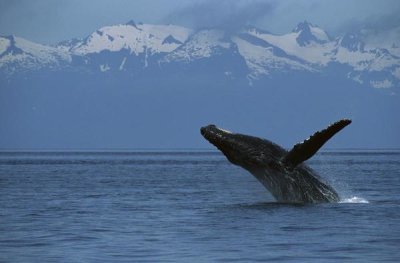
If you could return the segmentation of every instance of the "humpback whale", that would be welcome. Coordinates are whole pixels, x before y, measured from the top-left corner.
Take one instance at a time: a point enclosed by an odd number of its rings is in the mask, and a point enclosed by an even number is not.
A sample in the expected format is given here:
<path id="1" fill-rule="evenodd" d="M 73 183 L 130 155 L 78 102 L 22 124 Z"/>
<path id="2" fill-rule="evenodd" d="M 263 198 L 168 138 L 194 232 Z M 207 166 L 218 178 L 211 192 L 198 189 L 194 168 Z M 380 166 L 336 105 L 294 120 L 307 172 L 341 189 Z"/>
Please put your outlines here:
<path id="1" fill-rule="evenodd" d="M 350 119 L 343 119 L 328 126 L 327 128 L 317 132 L 302 142 L 297 144 L 289 151 L 268 140 L 242 134 L 238 134 L 219 128 L 214 125 L 209 125 L 201 128 L 200 130 L 203 137 L 220 150 L 231 163 L 240 166 L 248 171 L 253 175 L 268 189 L 278 202 L 299 203 L 309 203 L 338 202 L 340 198 L 337 192 L 330 186 L 314 171 L 303 162 L 312 157 L 325 143 L 338 132 L 351 123 Z"/>

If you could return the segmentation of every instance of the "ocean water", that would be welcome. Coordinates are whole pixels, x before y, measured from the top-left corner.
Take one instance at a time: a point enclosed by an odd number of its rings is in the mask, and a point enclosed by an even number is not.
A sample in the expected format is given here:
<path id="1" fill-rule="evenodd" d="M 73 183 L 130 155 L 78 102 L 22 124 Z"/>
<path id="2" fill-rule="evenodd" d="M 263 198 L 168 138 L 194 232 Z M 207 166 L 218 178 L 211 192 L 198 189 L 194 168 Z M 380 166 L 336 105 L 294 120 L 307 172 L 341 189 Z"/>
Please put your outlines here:
<path id="1" fill-rule="evenodd" d="M 400 261 L 400 151 L 353 151 L 325 151 L 313 157 L 308 164 L 335 187 L 342 196 L 341 203 L 300 205 L 276 203 L 270 194 L 246 171 L 229 163 L 220 153 L 204 151 L 118 152 L 0 152 L 0 262 L 229 262 L 269 261 L 294 262 L 351 262 Z"/>

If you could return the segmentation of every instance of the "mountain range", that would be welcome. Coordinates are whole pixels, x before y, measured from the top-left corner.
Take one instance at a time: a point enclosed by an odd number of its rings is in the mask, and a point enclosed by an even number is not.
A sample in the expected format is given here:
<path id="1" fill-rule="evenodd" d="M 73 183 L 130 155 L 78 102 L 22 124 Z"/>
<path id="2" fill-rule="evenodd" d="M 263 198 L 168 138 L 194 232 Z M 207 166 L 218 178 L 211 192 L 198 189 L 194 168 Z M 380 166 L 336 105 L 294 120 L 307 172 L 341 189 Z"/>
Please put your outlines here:
<path id="1" fill-rule="evenodd" d="M 396 116 L 400 109 L 399 97 L 400 79 L 400 47 L 395 43 L 390 46 L 378 46 L 367 41 L 359 31 L 333 38 L 323 29 L 306 21 L 299 23 L 290 33 L 279 35 L 251 26 L 247 26 L 235 32 L 217 28 L 193 29 L 175 25 L 152 25 L 130 21 L 125 24 L 102 27 L 85 38 L 63 41 L 55 45 L 43 45 L 15 36 L 0 36 L 0 148 L 171 148 L 208 147 L 199 136 L 198 128 L 206 124 L 214 123 L 225 128 L 269 138 L 288 147 L 331 122 L 344 117 L 353 119 L 353 124 L 343 136 L 329 142 L 336 147 L 400 147 L 400 123 Z"/>
<path id="2" fill-rule="evenodd" d="M 235 33 L 228 33 L 219 29 L 204 29 L 196 30 L 174 25 L 154 25 L 131 22 L 124 24 L 104 27 L 97 30 L 84 39 L 75 39 L 61 42 L 54 46 L 41 45 L 15 36 L 0 37 L 0 74 L 6 77 L 27 72 L 82 71 L 93 74 L 100 72 L 107 74 L 118 71 L 128 73 L 144 71 L 152 71 L 157 72 L 176 67 L 200 64 L 209 61 L 218 62 L 221 67 L 217 70 L 227 78 L 247 78 L 250 84 L 264 78 L 270 78 L 277 74 L 288 73 L 335 74 L 340 77 L 349 79 L 360 84 L 376 88 L 391 88 L 399 86 L 400 76 L 400 48 L 395 45 L 389 48 L 366 45 L 358 33 L 350 33 L 332 39 L 323 29 L 306 21 L 298 24 L 289 34 L 277 35 L 252 27 L 247 27 Z"/>

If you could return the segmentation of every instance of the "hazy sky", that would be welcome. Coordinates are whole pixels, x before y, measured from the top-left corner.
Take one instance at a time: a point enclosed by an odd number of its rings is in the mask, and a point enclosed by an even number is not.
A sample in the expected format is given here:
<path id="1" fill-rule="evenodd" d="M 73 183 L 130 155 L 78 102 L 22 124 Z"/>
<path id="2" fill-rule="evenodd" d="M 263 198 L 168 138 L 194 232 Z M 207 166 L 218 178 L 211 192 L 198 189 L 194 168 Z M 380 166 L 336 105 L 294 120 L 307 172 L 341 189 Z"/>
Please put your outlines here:
<path id="1" fill-rule="evenodd" d="M 283 0 L 279 1 L 245 0 L 148 0 L 83 0 L 0 0 L 0 35 L 8 35 L 12 34 L 42 43 L 55 43 L 59 41 L 76 37 L 81 38 L 86 36 L 95 30 L 103 26 L 124 23 L 131 19 L 148 23 L 172 23 L 195 27 L 214 26 L 237 27 L 243 24 L 252 24 L 275 33 L 284 33 L 290 31 L 300 21 L 307 20 L 324 28 L 333 35 L 350 29 L 364 27 L 377 28 L 381 31 L 396 26 L 400 26 L 400 0 Z"/>

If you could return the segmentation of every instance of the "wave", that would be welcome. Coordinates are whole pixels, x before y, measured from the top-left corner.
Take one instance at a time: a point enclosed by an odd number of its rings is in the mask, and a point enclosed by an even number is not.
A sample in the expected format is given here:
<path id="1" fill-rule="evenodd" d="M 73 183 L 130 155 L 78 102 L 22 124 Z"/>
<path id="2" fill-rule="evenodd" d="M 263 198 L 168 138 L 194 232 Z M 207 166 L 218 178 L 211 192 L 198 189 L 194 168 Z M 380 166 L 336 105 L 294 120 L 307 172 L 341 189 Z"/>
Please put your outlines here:
<path id="1" fill-rule="evenodd" d="M 369 201 L 361 197 L 353 196 L 354 197 L 345 198 L 339 201 L 339 203 L 369 203 Z"/>

